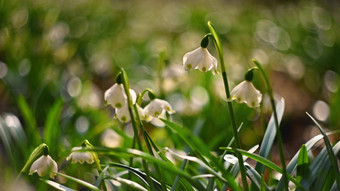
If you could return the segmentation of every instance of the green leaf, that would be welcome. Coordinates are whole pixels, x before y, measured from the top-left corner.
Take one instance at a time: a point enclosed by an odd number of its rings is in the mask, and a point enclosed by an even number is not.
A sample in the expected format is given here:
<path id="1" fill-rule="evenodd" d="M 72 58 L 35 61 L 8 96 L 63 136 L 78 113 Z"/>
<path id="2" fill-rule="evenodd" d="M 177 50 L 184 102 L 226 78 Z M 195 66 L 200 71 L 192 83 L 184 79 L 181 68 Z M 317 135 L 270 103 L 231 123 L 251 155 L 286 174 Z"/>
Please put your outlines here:
<path id="1" fill-rule="evenodd" d="M 245 163 L 246 171 L 248 177 L 256 187 L 257 187 L 260 191 L 262 186 L 263 188 L 264 186 L 265 190 L 268 190 L 268 188 L 264 181 L 262 179 L 261 175 L 252 167 L 247 163 Z"/>
<path id="2" fill-rule="evenodd" d="M 42 181 L 48 184 L 58 190 L 63 191 L 77 191 L 75 190 L 74 190 L 58 183 L 50 180 L 40 179 Z"/>
<path id="3" fill-rule="evenodd" d="M 143 191 L 147 191 L 149 190 L 145 188 L 139 184 L 131 180 L 125 179 L 120 177 L 112 176 L 106 176 L 106 180 L 108 179 L 112 179 L 117 181 L 130 187 L 134 189 L 135 190 Z"/>
<path id="4" fill-rule="evenodd" d="M 47 118 L 45 122 L 44 135 L 44 140 L 47 145 L 53 145 L 57 146 L 58 144 L 58 140 L 56 140 L 60 137 L 59 134 L 60 134 L 59 125 L 58 125 L 61 112 L 63 104 L 63 100 L 62 99 L 58 99 L 53 105 L 51 109 L 49 111 L 47 115 Z"/>
<path id="5" fill-rule="evenodd" d="M 35 118 L 31 109 L 23 96 L 24 95 L 19 95 L 17 102 L 18 104 L 19 109 L 25 122 L 27 126 L 28 127 L 26 132 L 28 137 L 30 137 L 30 139 L 33 143 L 33 145 L 36 145 L 40 143 L 40 135 L 39 131 L 37 127 Z"/>
<path id="6" fill-rule="evenodd" d="M 276 135 L 276 130 L 274 117 L 274 113 L 273 113 L 269 121 L 265 134 L 263 138 L 259 152 L 259 155 L 265 158 L 269 158 L 270 154 Z M 278 119 L 278 123 L 280 124 L 284 111 L 285 106 L 285 102 L 283 98 L 281 98 L 280 101 L 277 102 L 276 106 L 276 110 Z M 255 168 L 258 173 L 260 174 L 264 173 L 265 167 L 263 164 L 259 163 L 257 163 Z"/>
<path id="7" fill-rule="evenodd" d="M 330 166 L 330 162 L 328 157 L 327 156 L 327 148 L 324 148 L 318 155 L 313 162 L 312 161 L 309 168 L 310 172 L 309 175 L 301 180 L 301 185 L 302 185 L 304 189 L 310 189 L 310 186 L 314 183 L 315 179 L 319 176 L 321 171 L 324 170 L 326 171 L 329 170 Z M 340 142 L 339 142 L 333 147 L 332 152 L 336 155 L 339 153 L 340 149 Z"/>
<path id="8" fill-rule="evenodd" d="M 179 169 L 171 163 L 158 159 L 151 155 L 141 151 L 133 149 L 115 148 L 108 148 L 100 147 L 102 148 L 96 147 L 98 148 L 91 149 L 87 149 L 87 151 L 94 151 L 94 152 L 117 156 L 122 157 L 129 157 L 133 156 L 136 157 L 140 157 L 143 159 L 157 164 L 165 170 L 167 170 L 177 175 L 177 174 L 188 180 L 191 184 L 193 186 L 199 190 L 201 190 L 205 188 L 198 182 L 193 180 L 191 175 L 190 175 L 186 172 Z"/>
<path id="9" fill-rule="evenodd" d="M 300 150 L 297 162 L 297 180 L 300 180 L 309 173 L 309 160 L 308 153 L 307 149 L 305 145 L 302 145 L 301 149 Z"/>
<path id="10" fill-rule="evenodd" d="M 112 163 L 109 163 L 109 166 L 112 167 L 116 167 L 123 168 L 131 172 L 137 176 L 140 180 L 142 180 L 143 183 L 149 187 L 149 185 L 147 181 L 147 177 L 146 174 L 138 169 L 127 166 L 122 164 L 114 163 L 110 162 Z M 160 190 L 162 189 L 162 185 L 156 180 L 154 178 L 150 177 L 152 181 L 155 186 L 156 189 Z"/>
<path id="11" fill-rule="evenodd" d="M 235 150 L 241 153 L 241 154 L 246 156 L 262 164 L 282 174 L 282 169 L 274 163 L 263 157 L 256 154 L 250 153 L 246 151 L 240 149 L 236 149 L 228 147 L 220 147 L 220 149 L 224 149 L 230 152 L 235 152 Z M 302 188 L 302 187 L 297 180 L 292 177 L 292 176 L 288 174 L 288 179 L 293 182 L 296 186 Z"/>
<path id="12" fill-rule="evenodd" d="M 75 178 L 71 176 L 68 176 L 68 175 L 57 172 L 55 172 L 57 175 L 65 178 L 72 181 L 77 183 L 88 188 L 93 190 L 100 191 L 100 189 L 93 185 L 89 183 L 79 179 Z"/>
<path id="13" fill-rule="evenodd" d="M 294 172 L 297 166 L 297 161 L 299 153 L 298 151 L 291 160 L 287 166 L 287 173 L 291 174 L 291 176 Z M 315 136 L 306 142 L 305 144 L 307 151 L 311 151 L 309 150 L 312 149 L 315 144 L 323 138 L 323 135 L 320 134 Z M 280 180 L 277 186 L 276 190 L 282 190 L 283 188 L 283 180 Z M 340 130 L 338 130 L 336 131 L 328 132 L 325 134 L 329 135 L 333 134 L 340 133 Z"/>
<path id="14" fill-rule="evenodd" d="M 208 165 L 207 161 L 206 161 L 205 157 L 209 159 L 213 164 L 214 162 L 213 166 L 216 167 L 221 170 L 224 176 L 227 180 L 229 186 L 234 190 L 240 190 L 240 188 L 236 182 L 235 181 L 233 176 L 229 173 L 224 170 L 224 166 L 222 165 L 220 161 L 218 161 L 216 157 L 212 156 L 209 148 L 197 137 L 192 135 L 192 132 L 185 128 L 183 128 L 174 123 L 171 122 L 167 120 L 162 119 L 166 126 L 164 127 L 170 128 L 173 132 L 178 134 L 198 156 L 202 161 Z"/>
<path id="15" fill-rule="evenodd" d="M 338 166 L 336 157 L 335 156 L 333 152 L 332 147 L 328 138 L 326 134 L 318 122 L 308 113 L 306 113 L 313 121 L 317 126 L 323 136 L 323 137 L 327 150 L 330 161 L 331 161 L 332 169 L 333 170 L 335 174 L 335 178 L 338 186 L 338 189 L 340 189 L 340 175 Z"/>

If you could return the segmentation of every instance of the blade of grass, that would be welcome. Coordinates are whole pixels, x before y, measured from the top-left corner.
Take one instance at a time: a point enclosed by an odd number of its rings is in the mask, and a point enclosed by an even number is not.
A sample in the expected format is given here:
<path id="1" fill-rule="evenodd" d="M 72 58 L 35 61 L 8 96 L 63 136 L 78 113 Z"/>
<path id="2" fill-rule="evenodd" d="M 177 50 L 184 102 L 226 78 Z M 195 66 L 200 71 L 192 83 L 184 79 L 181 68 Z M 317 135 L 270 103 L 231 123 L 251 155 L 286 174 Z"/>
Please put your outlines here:
<path id="1" fill-rule="evenodd" d="M 276 130 L 274 118 L 274 113 L 273 113 L 269 121 L 265 134 L 263 138 L 259 152 L 259 155 L 265 158 L 269 158 L 270 154 L 276 135 Z M 280 123 L 282 119 L 284 111 L 285 106 L 285 102 L 284 99 L 280 99 L 276 105 L 276 109 L 278 117 L 278 122 Z M 258 173 L 260 174 L 264 173 L 265 167 L 263 164 L 259 163 L 257 163 L 255 168 Z"/>
<path id="2" fill-rule="evenodd" d="M 150 162 L 154 162 L 156 163 L 165 170 L 165 169 L 177 175 L 177 174 L 185 178 L 194 186 L 199 190 L 204 190 L 204 188 L 199 182 L 192 180 L 192 176 L 190 175 L 186 172 L 179 169 L 171 163 L 161 160 L 147 153 L 134 149 L 114 148 L 108 148 L 100 147 L 102 148 L 96 147 L 98 148 L 91 149 L 87 149 L 87 151 L 94 151 L 94 152 L 117 156 L 122 157 L 128 157 L 130 156 L 139 157 Z"/>
<path id="3" fill-rule="evenodd" d="M 47 115 L 47 118 L 45 123 L 44 132 L 44 142 L 48 145 L 58 145 L 58 141 L 59 142 L 57 139 L 59 138 L 60 130 L 58 123 L 62 109 L 63 105 L 63 100 L 61 99 L 59 99 L 55 101 L 53 105 L 49 111 Z"/>
<path id="4" fill-rule="evenodd" d="M 37 127 L 35 118 L 31 109 L 23 96 L 24 95 L 19 95 L 17 102 L 20 111 L 28 128 L 26 130 L 27 136 L 30 137 L 30 141 L 32 142 L 32 145 L 36 145 L 40 143 L 40 139 L 41 137 L 39 131 Z"/>
<path id="5" fill-rule="evenodd" d="M 300 149 L 298 158 L 297 163 L 297 177 L 296 177 L 299 182 L 301 179 L 309 174 L 309 160 L 308 153 L 307 149 L 305 145 L 302 145 L 301 149 Z"/>
<path id="6" fill-rule="evenodd" d="M 278 166 L 272 162 L 265 158 L 256 154 L 250 153 L 244 150 L 238 149 L 236 150 L 241 153 L 243 155 L 247 156 L 252 159 L 278 172 L 282 174 L 282 169 Z M 294 183 L 297 187 L 302 188 L 302 187 L 299 182 L 290 175 L 288 173 L 288 179 Z M 234 152 L 236 151 L 232 148 L 228 147 L 220 147 L 220 149 L 225 149 L 229 151 L 230 152 Z"/>
<path id="7" fill-rule="evenodd" d="M 336 157 L 335 156 L 333 152 L 332 147 L 328 138 L 326 134 L 318 122 L 307 112 L 306 113 L 313 121 L 316 125 L 323 136 L 324 141 L 326 146 L 329 158 L 331 162 L 332 168 L 335 174 L 335 178 L 338 186 L 339 191 L 340 189 L 340 175 L 338 166 Z"/>
<path id="8" fill-rule="evenodd" d="M 101 190 L 97 187 L 89 183 L 79 179 L 72 177 L 73 176 L 68 176 L 68 175 L 57 172 L 55 172 L 57 175 L 65 178 L 72 181 L 77 183 L 88 188 L 92 190 L 100 191 Z"/>
<path id="9" fill-rule="evenodd" d="M 139 184 L 133 181 L 119 177 L 111 176 L 106 176 L 105 179 L 111 179 L 115 180 L 132 188 L 135 190 L 143 191 L 147 191 L 149 190 L 145 188 Z"/>
<path id="10" fill-rule="evenodd" d="M 63 191 L 76 191 L 76 190 L 69 188 L 56 182 L 50 180 L 40 179 L 42 181 L 48 184 L 58 190 Z"/>
<path id="11" fill-rule="evenodd" d="M 291 176 L 294 172 L 297 166 L 297 161 L 299 153 L 298 151 L 291 160 L 287 166 L 287 173 L 291 174 Z M 320 134 L 315 136 L 305 143 L 305 144 L 307 151 L 310 151 L 315 144 L 323 138 L 323 135 Z M 276 190 L 282 190 L 283 188 L 283 180 L 280 180 L 277 186 Z M 337 130 L 335 131 L 325 133 L 328 135 L 337 134 L 335 133 L 340 133 L 340 130 Z"/>
<path id="12" fill-rule="evenodd" d="M 180 136 L 186 143 L 198 156 L 202 161 L 208 165 L 210 165 L 209 164 L 204 157 L 208 158 L 213 164 L 214 162 L 213 166 L 218 168 L 222 172 L 223 176 L 227 179 L 228 183 L 232 189 L 236 190 L 240 189 L 240 188 L 235 181 L 231 174 L 224 170 L 224 167 L 219 160 L 215 157 L 211 155 L 210 151 L 206 145 L 198 138 L 192 135 L 191 131 L 187 129 L 181 127 L 169 121 L 162 119 L 162 120 L 166 125 L 165 127 L 169 128 Z"/>
<path id="13" fill-rule="evenodd" d="M 327 157 L 327 148 L 324 148 L 318 155 L 315 159 L 310 165 L 309 169 L 310 171 L 309 176 L 305 177 L 301 180 L 301 185 L 302 185 L 304 189 L 309 189 L 312 184 L 313 184 L 314 180 L 318 177 L 321 170 L 326 170 L 330 168 L 330 162 L 328 158 Z M 337 155 L 340 150 L 340 142 L 339 142 L 333 147 L 332 151 Z"/>
<path id="14" fill-rule="evenodd" d="M 138 169 L 127 166 L 122 164 L 114 163 L 109 163 L 109 166 L 112 167 L 116 167 L 123 168 L 131 172 L 137 176 L 140 180 L 142 180 L 143 183 L 149 187 L 149 185 L 147 181 L 147 175 L 143 172 Z M 155 188 L 159 190 L 162 189 L 162 185 L 156 180 L 154 178 L 150 177 L 156 187 Z"/>

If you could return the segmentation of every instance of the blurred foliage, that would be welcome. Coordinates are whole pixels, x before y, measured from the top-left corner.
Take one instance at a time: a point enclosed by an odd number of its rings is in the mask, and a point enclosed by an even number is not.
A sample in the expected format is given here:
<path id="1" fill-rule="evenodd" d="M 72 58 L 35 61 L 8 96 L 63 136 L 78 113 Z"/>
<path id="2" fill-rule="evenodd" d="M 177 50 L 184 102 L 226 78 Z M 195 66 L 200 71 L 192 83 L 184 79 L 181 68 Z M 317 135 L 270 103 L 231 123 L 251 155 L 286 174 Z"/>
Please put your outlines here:
<path id="1" fill-rule="evenodd" d="M 335 129 L 340 127 L 339 95 L 340 51 L 340 30 L 339 4 L 335 1 L 311 1 L 265 3 L 260 1 L 239 2 L 233 1 L 143 1 L 77 0 L 69 1 L 35 0 L 31 1 L 3 0 L 0 4 L 0 114 L 13 112 L 15 120 L 19 119 L 27 136 L 27 129 L 37 128 L 42 141 L 47 132 L 53 133 L 53 127 L 58 128 L 54 148 L 50 145 L 53 155 L 59 160 L 63 160 L 73 146 L 79 145 L 85 137 L 95 145 L 103 145 L 104 132 L 111 128 L 115 131 L 108 135 L 109 139 L 118 139 L 114 146 L 130 147 L 132 141 L 125 133 L 129 129 L 112 119 L 113 113 L 109 108 L 104 107 L 103 94 L 113 83 L 119 67 L 124 67 L 129 75 L 132 88 L 139 92 L 146 88 L 152 88 L 171 103 L 177 112 L 173 120 L 188 127 L 201 129 L 199 136 L 214 150 L 228 142 L 232 135 L 223 94 L 223 86 L 221 76 L 206 75 L 196 71 L 188 73 L 177 70 L 182 64 L 182 58 L 185 53 L 199 46 L 200 40 L 208 30 L 206 24 L 208 20 L 213 21 L 220 34 L 224 47 L 228 73 L 232 87 L 243 79 L 244 72 L 251 66 L 250 58 L 255 58 L 265 65 L 272 77 L 274 91 L 286 99 L 287 106 L 285 135 L 293 136 L 290 130 L 294 130 L 294 120 L 306 120 L 305 111 L 310 111 L 320 120 L 328 126 Z M 266 119 L 260 119 L 258 111 L 249 109 L 245 105 L 234 105 L 238 123 L 244 122 L 241 139 L 243 145 L 248 148 L 261 141 Z M 151 135 L 160 146 L 185 148 L 177 142 L 169 140 L 167 129 L 156 129 L 151 125 L 146 125 Z M 32 138 L 27 137 L 27 152 L 15 151 L 14 156 L 27 158 L 38 142 Z M 157 74 L 158 55 L 162 52 L 167 54 L 163 74 Z M 22 99 L 26 102 L 34 119 L 28 119 L 23 110 Z M 262 79 L 255 75 L 255 84 L 263 92 Z M 2 154 L 0 158 L 1 163 L 7 164 L 12 156 Z M 22 148 L 21 141 L 13 139 L 13 148 Z M 303 127 L 309 129 L 307 125 L 312 123 L 302 121 Z M 15 166 L 22 166 L 25 161 L 17 161 Z M 208 45 L 212 53 L 216 55 L 212 45 Z M 1 147 L 5 148 L 7 143 L 1 142 Z M 61 110 L 58 116 L 58 103 Z M 311 137 L 309 133 L 304 139 Z M 7 153 L 1 149 L 0 153 Z"/>

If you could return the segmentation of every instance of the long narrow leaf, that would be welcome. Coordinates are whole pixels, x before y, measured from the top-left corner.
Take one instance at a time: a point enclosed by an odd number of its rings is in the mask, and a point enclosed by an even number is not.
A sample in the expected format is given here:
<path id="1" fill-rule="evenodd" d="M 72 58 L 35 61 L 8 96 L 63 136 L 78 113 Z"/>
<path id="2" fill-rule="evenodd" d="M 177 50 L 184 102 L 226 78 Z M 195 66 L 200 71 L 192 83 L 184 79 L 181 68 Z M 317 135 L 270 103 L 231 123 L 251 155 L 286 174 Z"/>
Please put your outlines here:
<path id="1" fill-rule="evenodd" d="M 265 134 L 263 138 L 259 152 L 259 155 L 265 158 L 267 158 L 270 156 L 270 152 L 272 148 L 276 135 L 276 130 L 274 118 L 274 114 L 273 113 L 269 121 Z M 281 121 L 283 116 L 285 105 L 285 100 L 282 98 L 277 102 L 276 107 L 276 109 L 278 120 L 279 125 Z M 263 164 L 259 163 L 257 163 L 255 168 L 257 172 L 261 174 L 264 172 L 265 168 Z"/>
<path id="2" fill-rule="evenodd" d="M 239 152 L 243 155 L 247 156 L 252 159 L 274 170 L 282 174 L 282 169 L 278 166 L 272 162 L 265 158 L 256 154 L 250 153 L 244 150 L 239 149 L 235 149 L 228 147 L 220 147 L 220 149 L 224 149 L 229 151 L 231 152 L 235 152 L 235 150 Z M 297 180 L 292 177 L 292 176 L 288 174 L 288 179 L 293 182 L 296 186 L 302 188 L 302 187 Z"/>
<path id="3" fill-rule="evenodd" d="M 291 160 L 287 166 L 287 173 L 291 174 L 291 176 L 294 172 L 297 166 L 297 161 L 299 153 L 298 151 Z M 310 151 L 316 143 L 322 139 L 323 137 L 323 135 L 321 134 L 315 136 L 306 142 L 305 144 L 307 151 Z M 283 188 L 283 180 L 280 180 L 277 186 L 277 189 L 275 190 L 282 190 Z M 328 132 L 325 134 L 330 135 L 340 133 L 340 130 L 336 130 L 336 131 Z"/>
<path id="4" fill-rule="evenodd" d="M 323 136 L 324 141 L 326 146 L 329 158 L 331 162 L 332 168 L 335 174 L 335 178 L 338 186 L 338 189 L 340 189 L 340 175 L 338 167 L 337 160 L 333 152 L 332 147 L 328 138 L 326 134 L 319 123 L 308 113 L 306 113 L 313 121 L 317 126 Z"/>
<path id="5" fill-rule="evenodd" d="M 59 136 L 59 127 L 58 122 L 61 112 L 63 104 L 63 101 L 60 99 L 58 99 L 53 105 L 51 109 L 49 110 L 45 124 L 44 133 L 44 140 L 47 145 L 57 144 L 57 140 Z"/>
<path id="6" fill-rule="evenodd" d="M 50 180 L 40 179 L 41 180 L 46 183 L 58 190 L 63 191 L 76 191 L 76 190 L 69 188 L 56 182 Z"/>
<path id="7" fill-rule="evenodd" d="M 327 150 L 325 147 L 318 155 L 315 159 L 310 165 L 310 169 L 309 167 L 310 172 L 308 177 L 304 177 L 301 181 L 301 185 L 305 188 L 303 189 L 309 189 L 311 185 L 312 185 L 314 181 L 318 176 L 321 170 L 326 170 L 330 168 L 330 162 L 327 156 Z M 332 152 L 336 155 L 339 153 L 340 149 L 340 142 L 339 142 L 333 147 Z"/>
<path id="8" fill-rule="evenodd" d="M 79 179 L 75 178 L 71 176 L 68 176 L 68 175 L 56 172 L 55 172 L 56 174 L 65 178 L 72 181 L 77 183 L 88 188 L 93 190 L 100 191 L 100 189 L 93 185 L 89 183 Z"/>
<path id="9" fill-rule="evenodd" d="M 103 148 L 86 149 L 89 151 L 94 151 L 94 152 L 117 156 L 122 157 L 126 157 L 133 156 L 140 157 L 150 162 L 156 163 L 161 167 L 177 175 L 177 174 L 185 178 L 194 186 L 198 189 L 201 190 L 205 188 L 198 182 L 193 180 L 191 176 L 186 172 L 179 169 L 171 163 L 158 159 L 151 155 L 141 151 L 133 149 L 115 148 L 105 148 L 101 147 Z"/>
<path id="10" fill-rule="evenodd" d="M 165 126 L 169 128 L 180 136 L 190 147 L 193 151 L 200 154 L 200 158 L 203 162 L 205 160 L 204 156 L 211 160 L 214 164 L 214 166 L 219 168 L 222 172 L 224 177 L 226 178 L 229 185 L 233 190 L 240 190 L 240 188 L 232 176 L 232 175 L 225 171 L 223 166 L 219 160 L 211 154 L 210 149 L 198 138 L 192 135 L 192 133 L 188 130 L 179 126 L 176 124 L 166 120 L 162 119 L 162 121 L 167 125 Z"/>

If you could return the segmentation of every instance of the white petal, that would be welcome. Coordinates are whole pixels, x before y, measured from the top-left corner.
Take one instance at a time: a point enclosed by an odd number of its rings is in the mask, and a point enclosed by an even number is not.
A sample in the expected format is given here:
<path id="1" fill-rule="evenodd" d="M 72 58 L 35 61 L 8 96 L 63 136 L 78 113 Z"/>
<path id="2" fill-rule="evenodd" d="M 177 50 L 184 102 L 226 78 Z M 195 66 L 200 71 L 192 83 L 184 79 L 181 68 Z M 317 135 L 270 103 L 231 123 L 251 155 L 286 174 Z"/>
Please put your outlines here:
<path id="1" fill-rule="evenodd" d="M 116 113 L 118 120 L 119 120 L 124 123 L 129 122 L 131 118 L 130 119 L 130 114 L 128 109 L 128 105 L 126 103 L 122 108 L 118 109 L 116 109 Z"/>
<path id="2" fill-rule="evenodd" d="M 129 92 L 130 90 L 130 94 L 132 102 L 134 105 L 136 102 L 137 96 L 134 90 L 130 89 Z"/>
<path id="3" fill-rule="evenodd" d="M 186 70 L 194 70 L 203 58 L 204 56 L 203 52 L 201 47 L 198 48 L 192 51 L 185 54 L 183 58 L 183 65 Z"/>
<path id="4" fill-rule="evenodd" d="M 105 101 L 113 107 L 115 108 L 119 108 L 123 106 L 126 101 L 126 95 L 124 91 L 123 85 L 122 84 L 118 84 L 116 83 L 104 93 L 104 97 Z"/>

